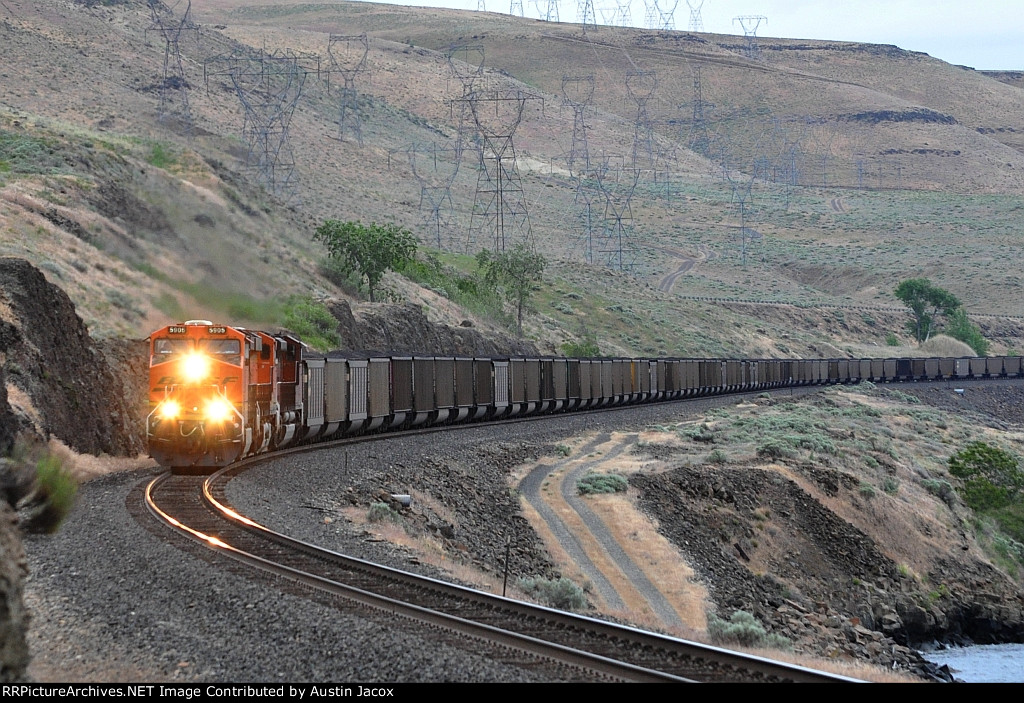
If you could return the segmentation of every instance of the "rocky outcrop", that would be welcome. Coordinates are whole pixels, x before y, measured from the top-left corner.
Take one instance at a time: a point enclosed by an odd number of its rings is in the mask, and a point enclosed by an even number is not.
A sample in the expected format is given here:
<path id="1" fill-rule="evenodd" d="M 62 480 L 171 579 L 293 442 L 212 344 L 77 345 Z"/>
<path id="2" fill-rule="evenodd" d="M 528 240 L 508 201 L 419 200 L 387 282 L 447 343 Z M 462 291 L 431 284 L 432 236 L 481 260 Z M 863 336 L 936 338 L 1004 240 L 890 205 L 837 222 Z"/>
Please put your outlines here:
<path id="1" fill-rule="evenodd" d="M 430 322 L 420 307 L 410 303 L 399 305 L 376 305 L 355 315 L 347 301 L 338 300 L 328 303 L 328 309 L 338 321 L 338 331 L 341 336 L 343 349 L 365 351 L 406 354 L 413 353 L 477 356 L 535 355 L 539 352 L 532 343 L 504 335 L 488 338 L 470 326 L 452 327 Z"/>
<path id="2" fill-rule="evenodd" d="M 145 372 L 145 349 L 143 343 L 116 342 L 96 345 L 67 295 L 46 280 L 41 272 L 25 260 L 0 257 L 0 454 L 9 455 L 18 435 L 26 435 L 26 442 L 56 436 L 81 453 L 137 454 L 144 450 L 142 429 L 145 383 L 138 382 Z M 0 579 L 0 682 L 24 681 L 29 654 L 26 638 L 29 617 L 22 598 L 26 565 L 15 506 L 33 490 L 33 478 L 18 464 L 3 458 L 0 463 Z M 22 529 L 52 530 L 57 523 L 48 521 L 45 503 L 21 525 Z"/>
<path id="3" fill-rule="evenodd" d="M 129 348 L 102 350 L 92 339 L 69 297 L 58 287 L 48 282 L 40 271 L 23 259 L 0 257 L 0 350 L 8 388 L 17 388 L 18 398 L 11 403 L 17 412 L 43 436 L 54 435 L 79 452 L 92 454 L 135 455 L 145 450 L 139 424 L 140 409 L 135 394 L 125 395 L 125 387 L 135 383 L 119 365 L 111 367 L 111 360 L 139 353 Z"/>
<path id="4" fill-rule="evenodd" d="M 946 557 L 938 560 L 923 581 L 916 578 L 885 554 L 884 548 L 787 477 L 756 466 L 703 467 L 680 466 L 659 474 L 631 476 L 630 485 L 638 491 L 641 507 L 657 520 L 661 530 L 689 559 L 708 586 L 721 615 L 727 617 L 736 609 L 751 613 L 775 633 L 789 638 L 798 650 L 822 656 L 845 656 L 930 675 L 936 674 L 912 648 L 933 641 L 961 643 L 992 643 L 1024 640 L 1024 595 L 1014 582 L 987 563 L 954 546 Z M 817 475 L 811 477 L 831 499 L 858 489 L 841 481 L 824 485 Z"/>

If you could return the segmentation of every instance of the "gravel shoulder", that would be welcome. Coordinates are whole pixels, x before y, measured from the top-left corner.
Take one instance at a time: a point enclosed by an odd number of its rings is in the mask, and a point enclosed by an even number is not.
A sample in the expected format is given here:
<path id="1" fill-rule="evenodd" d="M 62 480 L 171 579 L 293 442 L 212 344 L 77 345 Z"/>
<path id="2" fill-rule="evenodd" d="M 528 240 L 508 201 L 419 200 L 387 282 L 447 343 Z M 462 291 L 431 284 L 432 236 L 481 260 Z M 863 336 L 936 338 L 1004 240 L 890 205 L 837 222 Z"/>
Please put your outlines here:
<path id="1" fill-rule="evenodd" d="M 24 543 L 31 573 L 25 596 L 33 615 L 30 644 L 34 659 L 29 672 L 40 681 L 531 681 L 531 672 L 501 664 L 472 649 L 440 645 L 425 634 L 357 612 L 338 612 L 309 599 L 256 585 L 241 570 L 182 540 L 167 540 L 160 527 L 132 515 L 141 483 L 157 472 L 144 470 L 111 474 L 84 483 L 73 515 L 57 536 L 29 536 Z M 524 517 L 510 477 L 515 469 L 557 454 L 557 446 L 568 439 L 618 432 L 637 433 L 656 424 L 691 418 L 741 401 L 735 396 L 496 426 L 481 426 L 423 436 L 396 436 L 343 449 L 326 449 L 268 462 L 230 483 L 227 496 L 234 506 L 272 528 L 340 552 L 435 576 L 456 572 L 456 579 L 474 586 L 475 573 L 502 578 L 507 538 L 511 537 L 510 582 L 521 576 L 560 576 L 540 537 Z M 747 604 L 773 629 L 803 628 L 808 652 L 822 655 L 821 646 L 844 641 L 866 661 L 882 661 L 886 638 L 831 607 L 851 603 L 850 593 L 841 593 L 820 612 L 802 611 L 800 601 L 779 597 L 771 574 L 751 574 L 708 521 L 721 519 L 725 493 L 738 506 L 768 493 L 781 504 L 810 505 L 809 495 L 754 471 L 737 474 L 689 468 L 648 475 L 630 484 L 642 491 L 642 504 L 692 563 L 719 611 Z M 437 549 L 444 569 L 429 565 L 423 553 L 382 539 L 359 518 L 373 501 L 387 501 L 391 494 L 412 494 L 414 508 L 403 515 L 401 532 Z M 885 546 L 867 544 L 864 536 L 817 507 L 791 511 L 798 529 L 821 530 L 807 538 L 816 545 L 849 538 L 876 570 Z M 983 414 L 986 403 L 1009 404 L 1020 390 L 1019 383 L 1008 390 L 968 390 L 959 411 Z M 883 586 L 899 587 L 898 579 L 878 579 L 870 598 L 880 603 Z M 870 571 L 854 557 L 846 557 L 851 574 Z"/>

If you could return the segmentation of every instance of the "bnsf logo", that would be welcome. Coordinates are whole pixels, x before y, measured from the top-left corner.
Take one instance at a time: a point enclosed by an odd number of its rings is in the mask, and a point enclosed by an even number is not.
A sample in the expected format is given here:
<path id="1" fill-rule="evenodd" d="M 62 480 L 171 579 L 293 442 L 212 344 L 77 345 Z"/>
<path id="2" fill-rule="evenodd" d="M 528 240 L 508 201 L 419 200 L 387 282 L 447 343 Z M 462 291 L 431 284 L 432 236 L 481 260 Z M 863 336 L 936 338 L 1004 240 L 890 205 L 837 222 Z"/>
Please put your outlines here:
<path id="1" fill-rule="evenodd" d="M 162 376 L 157 382 L 152 391 L 163 391 L 168 386 L 181 385 L 176 376 Z M 203 385 L 213 385 L 224 386 L 236 383 L 240 380 L 238 376 L 226 376 L 219 380 L 215 379 L 211 379 L 209 384 Z"/>

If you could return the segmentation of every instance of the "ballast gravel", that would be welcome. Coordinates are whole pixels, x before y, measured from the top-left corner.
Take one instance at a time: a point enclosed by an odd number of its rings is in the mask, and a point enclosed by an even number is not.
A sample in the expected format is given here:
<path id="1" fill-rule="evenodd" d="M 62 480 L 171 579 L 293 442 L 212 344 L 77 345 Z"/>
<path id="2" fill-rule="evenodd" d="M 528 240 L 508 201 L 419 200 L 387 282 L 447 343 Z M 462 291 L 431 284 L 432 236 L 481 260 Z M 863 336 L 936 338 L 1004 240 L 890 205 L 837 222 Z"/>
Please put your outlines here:
<path id="1" fill-rule="evenodd" d="M 56 535 L 25 537 L 30 574 L 25 585 L 30 612 L 31 677 L 47 682 L 510 682 L 538 681 L 539 675 L 525 668 L 498 663 L 470 642 L 465 648 L 438 643 L 428 632 L 404 623 L 335 609 L 252 581 L 245 569 L 171 533 L 138 507 L 142 488 L 159 469 L 109 474 L 82 484 L 74 512 Z M 271 528 L 346 553 L 436 577 L 437 572 L 416 562 L 407 551 L 373 539 L 341 520 L 324 521 L 326 511 L 391 491 L 421 490 L 449 503 L 457 524 L 424 525 L 460 543 L 471 560 L 494 571 L 504 560 L 506 526 L 522 519 L 508 512 L 515 502 L 505 478 L 505 469 L 550 450 L 552 444 L 584 431 L 641 428 L 681 413 L 703 412 L 709 404 L 736 403 L 736 398 L 717 398 L 684 405 L 645 406 L 608 412 L 408 437 L 397 435 L 349 449 L 323 450 L 273 461 L 230 483 L 229 499 Z M 541 573 L 551 568 L 531 533 L 517 528 L 519 542 L 511 564 L 517 574 Z"/>

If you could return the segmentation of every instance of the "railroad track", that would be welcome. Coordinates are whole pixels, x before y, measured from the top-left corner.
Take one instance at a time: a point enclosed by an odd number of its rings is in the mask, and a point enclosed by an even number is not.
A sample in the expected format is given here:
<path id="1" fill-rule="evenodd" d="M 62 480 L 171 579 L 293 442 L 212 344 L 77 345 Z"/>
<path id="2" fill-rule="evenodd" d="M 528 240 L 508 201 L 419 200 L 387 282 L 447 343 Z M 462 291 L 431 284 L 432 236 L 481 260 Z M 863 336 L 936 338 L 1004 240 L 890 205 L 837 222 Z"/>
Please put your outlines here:
<path id="1" fill-rule="evenodd" d="M 432 628 L 438 636 L 465 648 L 469 640 L 489 649 L 509 664 L 542 671 L 553 680 L 593 681 L 724 682 L 804 682 L 853 681 L 847 678 L 652 633 L 505 598 L 337 554 L 269 530 L 233 510 L 223 494 L 226 483 L 256 461 L 233 465 L 210 477 L 160 475 L 145 489 L 148 510 L 165 524 L 224 555 L 254 567 L 263 579 L 285 578 L 302 589 L 336 599 L 341 608 L 362 607 Z"/>

